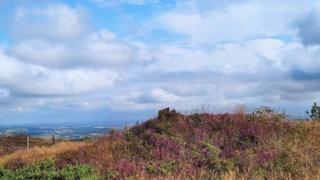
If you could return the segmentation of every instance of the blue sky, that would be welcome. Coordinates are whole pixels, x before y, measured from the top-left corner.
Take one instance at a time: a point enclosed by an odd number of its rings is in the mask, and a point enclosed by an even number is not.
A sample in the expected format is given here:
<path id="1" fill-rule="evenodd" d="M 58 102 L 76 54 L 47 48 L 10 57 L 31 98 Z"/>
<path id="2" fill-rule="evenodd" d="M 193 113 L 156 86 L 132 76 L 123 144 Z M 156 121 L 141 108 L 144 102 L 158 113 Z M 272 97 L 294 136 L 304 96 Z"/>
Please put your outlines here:
<path id="1" fill-rule="evenodd" d="M 97 121 L 116 122 L 144 120 L 155 115 L 158 109 L 169 106 L 184 112 L 194 111 L 204 106 L 211 111 L 227 111 L 239 104 L 244 104 L 251 110 L 262 105 L 270 106 L 296 116 L 303 115 L 313 102 L 319 100 L 320 82 L 320 1 L 316 0 L 299 1 L 295 0 L 155 0 L 43 0 L 10 1 L 0 0 L 0 124 L 14 124 L 56 122 L 93 122 Z"/>

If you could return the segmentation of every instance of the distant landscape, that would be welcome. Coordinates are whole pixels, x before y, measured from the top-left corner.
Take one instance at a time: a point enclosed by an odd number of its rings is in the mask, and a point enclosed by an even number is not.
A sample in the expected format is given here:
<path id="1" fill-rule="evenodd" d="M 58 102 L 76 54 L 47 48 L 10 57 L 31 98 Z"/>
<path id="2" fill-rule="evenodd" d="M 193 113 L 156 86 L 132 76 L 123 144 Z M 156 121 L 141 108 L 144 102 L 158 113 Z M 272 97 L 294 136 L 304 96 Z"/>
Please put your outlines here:
<path id="1" fill-rule="evenodd" d="M 100 126 L 96 125 L 80 125 L 66 126 L 53 124 L 49 125 L 4 125 L 0 126 L 0 136 L 6 136 L 22 134 L 31 135 L 29 136 L 44 138 L 51 138 L 52 134 L 53 135 L 57 138 L 62 139 L 78 139 L 94 137 L 98 137 L 102 136 L 107 133 L 112 129 L 119 129 L 122 127 L 109 127 L 105 124 Z"/>

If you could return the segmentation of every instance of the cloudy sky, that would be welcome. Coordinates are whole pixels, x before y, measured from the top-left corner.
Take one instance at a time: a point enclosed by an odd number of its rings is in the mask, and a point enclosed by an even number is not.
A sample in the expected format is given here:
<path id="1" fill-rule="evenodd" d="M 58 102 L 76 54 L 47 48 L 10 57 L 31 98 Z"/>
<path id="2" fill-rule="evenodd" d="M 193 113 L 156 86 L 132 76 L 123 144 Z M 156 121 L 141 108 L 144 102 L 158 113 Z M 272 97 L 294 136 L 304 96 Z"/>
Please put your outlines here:
<path id="1" fill-rule="evenodd" d="M 143 120 L 154 115 L 157 109 L 168 106 L 184 111 L 189 111 L 204 106 L 217 111 L 229 109 L 237 104 L 244 104 L 250 108 L 265 105 L 284 110 L 293 115 L 303 114 L 313 102 L 320 98 L 320 0 L 145 0 L 24 0 L 0 0 L 0 124 L 38 122 L 62 122 Z"/>

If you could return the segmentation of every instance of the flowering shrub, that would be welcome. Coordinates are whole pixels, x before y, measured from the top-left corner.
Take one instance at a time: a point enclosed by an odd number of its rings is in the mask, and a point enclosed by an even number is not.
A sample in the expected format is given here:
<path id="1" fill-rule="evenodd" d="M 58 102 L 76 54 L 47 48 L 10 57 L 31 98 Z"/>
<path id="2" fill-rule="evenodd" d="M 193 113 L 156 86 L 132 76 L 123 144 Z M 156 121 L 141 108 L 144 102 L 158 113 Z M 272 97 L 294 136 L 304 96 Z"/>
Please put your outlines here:
<path id="1" fill-rule="evenodd" d="M 124 177 L 133 175 L 136 171 L 136 168 L 134 164 L 129 161 L 125 159 L 121 160 L 117 163 L 116 171 L 118 172 Z"/>

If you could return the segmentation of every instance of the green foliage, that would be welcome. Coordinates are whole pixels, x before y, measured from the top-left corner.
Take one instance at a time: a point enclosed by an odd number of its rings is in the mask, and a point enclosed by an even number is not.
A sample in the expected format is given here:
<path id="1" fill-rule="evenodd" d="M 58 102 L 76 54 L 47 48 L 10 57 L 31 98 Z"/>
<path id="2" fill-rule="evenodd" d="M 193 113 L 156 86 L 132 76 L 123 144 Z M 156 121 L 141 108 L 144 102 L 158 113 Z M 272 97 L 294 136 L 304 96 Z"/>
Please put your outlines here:
<path id="1" fill-rule="evenodd" d="M 146 169 L 149 174 L 158 175 L 167 175 L 175 170 L 176 170 L 176 162 L 172 161 L 167 161 L 169 162 L 165 162 L 160 164 L 151 163 L 148 165 L 147 165 Z"/>
<path id="2" fill-rule="evenodd" d="M 292 149 L 292 147 L 288 145 L 284 144 L 281 148 L 282 148 L 281 151 L 278 156 L 275 160 L 274 162 L 274 166 L 277 171 L 281 171 L 287 173 L 293 174 L 297 174 L 298 172 L 299 167 L 301 167 L 298 160 L 296 159 L 297 155 Z"/>
<path id="3" fill-rule="evenodd" d="M 108 170 L 105 174 L 105 179 L 109 180 L 118 179 L 121 177 L 120 173 L 118 171 Z"/>
<path id="4" fill-rule="evenodd" d="M 310 114 L 309 117 L 314 120 L 320 120 L 320 105 L 319 107 L 315 101 L 313 105 L 311 108 Z M 309 114 L 308 110 L 307 113 L 308 114 Z"/>
<path id="5" fill-rule="evenodd" d="M 214 173 L 221 174 L 225 173 L 231 170 L 232 170 L 233 166 L 234 166 L 232 161 L 230 160 L 220 158 L 219 155 L 221 152 L 221 150 L 215 146 L 207 142 L 205 142 L 204 145 L 210 152 L 210 155 L 207 160 L 207 164 L 208 168 L 214 172 Z"/>
<path id="6" fill-rule="evenodd" d="M 134 140 L 133 139 L 133 135 L 132 131 L 128 130 L 125 130 L 124 135 L 125 135 L 125 139 L 128 141 Z"/>
<path id="7" fill-rule="evenodd" d="M 78 166 L 68 166 L 62 169 L 59 174 L 60 176 L 66 179 L 72 180 L 73 179 L 79 179 L 96 180 L 100 179 L 98 174 L 96 170 L 91 167 L 87 165 L 80 165 Z"/>
<path id="8" fill-rule="evenodd" d="M 0 177 L 5 177 L 6 175 L 10 173 L 10 171 L 5 169 L 4 168 L 0 166 Z"/>
<path id="9" fill-rule="evenodd" d="M 46 161 L 40 162 L 34 165 L 19 169 L 15 170 L 16 171 L 6 170 L 0 167 L 0 179 L 7 180 L 14 180 L 37 179 L 48 179 L 46 180 L 57 179 L 72 180 L 79 179 L 96 180 L 101 179 L 98 172 L 91 167 L 87 165 L 69 166 L 64 167 L 66 168 L 60 169 L 56 168 L 53 161 L 50 160 Z"/>

